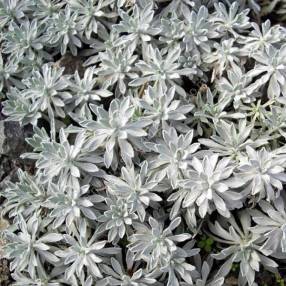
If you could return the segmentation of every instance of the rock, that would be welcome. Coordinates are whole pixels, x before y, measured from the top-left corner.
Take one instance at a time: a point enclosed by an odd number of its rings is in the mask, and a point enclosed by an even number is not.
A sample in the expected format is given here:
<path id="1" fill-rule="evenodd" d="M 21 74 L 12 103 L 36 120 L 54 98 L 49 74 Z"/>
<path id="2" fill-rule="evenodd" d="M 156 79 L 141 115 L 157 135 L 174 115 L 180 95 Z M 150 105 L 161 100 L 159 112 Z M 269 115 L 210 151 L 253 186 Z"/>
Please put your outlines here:
<path id="1" fill-rule="evenodd" d="M 0 285 L 2 286 L 11 285 L 11 278 L 10 273 L 8 260 L 6 259 L 0 259 Z"/>
<path id="2" fill-rule="evenodd" d="M 0 216 L 0 231 L 2 231 L 8 228 L 10 224 L 9 224 L 8 220 L 4 219 L 6 218 L 1 218 Z"/>
<path id="3" fill-rule="evenodd" d="M 0 154 L 4 154 L 4 150 L 3 148 L 5 139 L 4 130 L 4 121 L 2 121 L 4 120 L 0 121 Z"/>
<path id="4" fill-rule="evenodd" d="M 25 138 L 30 137 L 32 134 L 32 128 L 31 126 L 27 126 L 21 127 L 19 123 L 18 122 L 6 121 L 2 121 L 4 120 L 0 121 L 0 154 L 3 155 L 7 156 L 11 158 L 19 158 L 21 154 L 26 153 L 29 149 L 29 145 L 26 143 Z"/>
<path id="5" fill-rule="evenodd" d="M 26 143 L 25 139 L 32 136 L 32 126 L 21 127 L 18 122 L 4 121 L 4 119 L 0 113 L 0 178 L 0 192 L 5 186 L 5 182 L 10 181 L 17 182 L 17 169 L 21 168 L 28 171 L 33 170 L 34 162 L 30 160 L 25 160 L 20 158 L 20 155 L 27 152 L 30 152 L 32 148 Z M 0 205 L 2 200 L 0 199 Z"/>
<path id="6" fill-rule="evenodd" d="M 8 260 L 3 257 L 4 253 L 3 252 L 3 247 L 6 243 L 6 242 L 2 235 L 0 235 L 0 284 L 2 286 L 7 285 L 11 285 L 11 279 L 10 275 L 9 264 Z M 5 219 L 1 217 L 0 218 L 0 234 L 4 230 L 9 226 L 9 222 Z"/>
<path id="7" fill-rule="evenodd" d="M 84 73 L 83 61 L 81 57 L 77 56 L 73 56 L 70 54 L 66 54 L 60 59 L 56 62 L 55 61 L 55 66 L 60 67 L 65 67 L 64 74 L 74 74 L 76 70 L 79 74 L 82 77 Z"/>
<path id="8" fill-rule="evenodd" d="M 238 279 L 236 277 L 232 276 L 231 276 L 225 279 L 225 285 L 228 286 L 233 286 L 238 285 Z"/>
<path id="9" fill-rule="evenodd" d="M 19 166 L 19 162 L 17 160 L 11 159 L 5 156 L 0 156 L 0 191 L 5 188 L 7 182 L 10 181 L 15 182 L 18 180 L 17 171 L 17 170 L 21 164 Z M 1 206 L 2 199 L 0 196 L 0 204 Z"/>

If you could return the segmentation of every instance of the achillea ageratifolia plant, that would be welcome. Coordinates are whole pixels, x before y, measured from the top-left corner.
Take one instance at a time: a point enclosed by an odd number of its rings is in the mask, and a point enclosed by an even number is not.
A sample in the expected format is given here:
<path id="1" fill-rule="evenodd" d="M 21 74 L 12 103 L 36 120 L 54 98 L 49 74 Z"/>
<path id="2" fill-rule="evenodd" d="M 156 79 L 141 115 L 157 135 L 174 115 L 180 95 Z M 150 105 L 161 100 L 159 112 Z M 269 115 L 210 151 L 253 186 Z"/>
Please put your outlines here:
<path id="1" fill-rule="evenodd" d="M 258 23 L 260 7 L 258 1 L 180 0 L 0 0 L 0 89 L 3 107 L 2 112 L 8 121 L 17 121 L 21 126 L 32 125 L 34 133 L 27 141 L 32 150 L 21 157 L 33 160 L 35 168 L 33 173 L 18 169 L 18 181 L 8 181 L 0 195 L 4 198 L 1 214 L 9 218 L 11 225 L 2 233 L 5 238 L 4 254 L 9 261 L 14 285 L 84 286 L 105 285 L 138 286 L 157 285 L 177 286 L 182 285 L 219 286 L 224 284 L 234 264 L 240 264 L 239 271 L 230 274 L 237 277 L 238 285 L 260 285 L 258 274 L 262 269 L 276 273 L 280 270 L 279 266 L 286 258 L 286 153 L 285 149 L 286 127 L 286 29 L 269 21 Z M 71 61 L 80 59 L 82 67 L 73 72 L 58 63 L 61 57 L 70 57 Z M 213 243 L 207 258 L 205 249 L 200 249 L 200 237 L 210 237 Z"/>

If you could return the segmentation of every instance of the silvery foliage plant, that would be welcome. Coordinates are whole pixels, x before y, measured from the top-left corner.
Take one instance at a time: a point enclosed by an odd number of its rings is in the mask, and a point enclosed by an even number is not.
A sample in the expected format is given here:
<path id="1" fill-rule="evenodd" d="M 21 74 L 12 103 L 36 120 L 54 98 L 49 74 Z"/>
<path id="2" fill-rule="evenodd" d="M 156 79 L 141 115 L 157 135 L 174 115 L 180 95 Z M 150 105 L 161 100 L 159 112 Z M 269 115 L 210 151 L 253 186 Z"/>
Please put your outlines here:
<path id="1" fill-rule="evenodd" d="M 18 170 L 18 179 L 6 183 L 1 195 L 4 199 L 1 215 L 9 219 L 11 225 L 2 233 L 5 239 L 4 255 L 9 261 L 14 285 L 84 286 L 103 285 L 139 286 L 156 285 L 178 286 L 182 285 L 223 286 L 230 272 L 237 277 L 239 285 L 258 285 L 257 274 L 263 270 L 277 273 L 280 264 L 286 257 L 286 198 L 284 188 L 286 180 L 286 114 L 286 29 L 279 25 L 272 25 L 269 20 L 260 23 L 256 22 L 260 8 L 257 1 L 180 0 L 0 0 L 0 89 L 2 112 L 8 121 L 17 121 L 21 126 L 32 125 L 34 132 L 27 140 L 30 150 L 20 156 L 35 163 L 32 170 Z M 204 235 L 215 241 L 208 254 L 199 242 Z M 234 264 L 239 264 L 238 272 L 231 271 Z"/>

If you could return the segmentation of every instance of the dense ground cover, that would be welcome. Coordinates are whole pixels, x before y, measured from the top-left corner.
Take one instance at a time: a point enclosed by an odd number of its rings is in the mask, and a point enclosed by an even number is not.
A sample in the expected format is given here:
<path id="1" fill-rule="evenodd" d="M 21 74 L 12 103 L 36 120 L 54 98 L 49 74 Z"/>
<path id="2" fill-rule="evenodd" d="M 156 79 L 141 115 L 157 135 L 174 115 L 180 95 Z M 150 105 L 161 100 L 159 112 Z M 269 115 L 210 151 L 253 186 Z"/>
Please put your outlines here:
<path id="1" fill-rule="evenodd" d="M 144 0 L 0 0 L 0 84 L 1 100 L 0 142 L 1 164 L 0 170 L 1 188 L 1 285 L 83 285 L 130 285 L 135 286 L 158 285 L 176 286 L 183 285 L 211 286 L 230 285 L 284 285 L 286 249 L 286 197 L 285 193 L 286 169 L 286 30 L 284 26 L 286 1 Z"/>

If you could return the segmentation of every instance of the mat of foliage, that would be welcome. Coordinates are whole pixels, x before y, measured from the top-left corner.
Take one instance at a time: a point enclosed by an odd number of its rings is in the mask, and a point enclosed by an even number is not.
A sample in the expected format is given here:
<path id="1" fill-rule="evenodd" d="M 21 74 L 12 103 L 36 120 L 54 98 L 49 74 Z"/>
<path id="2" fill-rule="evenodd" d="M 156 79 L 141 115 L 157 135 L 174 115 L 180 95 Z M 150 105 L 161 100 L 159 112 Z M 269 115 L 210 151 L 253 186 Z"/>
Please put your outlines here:
<path id="1" fill-rule="evenodd" d="M 35 166 L 29 170 L 18 169 L 17 181 L 6 182 L 1 195 L 5 200 L 2 206 L 2 215 L 9 219 L 10 225 L 1 233 L 4 256 L 9 262 L 13 280 L 10 285 L 83 286 L 119 285 L 224 286 L 232 273 L 239 285 L 263 285 L 257 278 L 262 271 L 271 272 L 278 277 L 286 258 L 286 196 L 284 188 L 286 181 L 286 28 L 259 20 L 260 7 L 256 1 L 168 0 L 0 0 L 0 87 L 3 109 L 6 120 L 33 126 L 33 136 L 25 139 L 31 147 L 31 152 L 22 154 L 20 158 L 32 160 Z"/>

